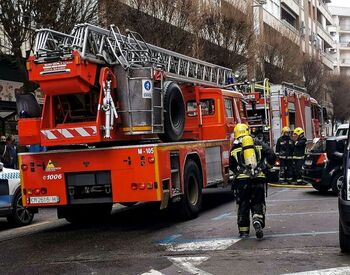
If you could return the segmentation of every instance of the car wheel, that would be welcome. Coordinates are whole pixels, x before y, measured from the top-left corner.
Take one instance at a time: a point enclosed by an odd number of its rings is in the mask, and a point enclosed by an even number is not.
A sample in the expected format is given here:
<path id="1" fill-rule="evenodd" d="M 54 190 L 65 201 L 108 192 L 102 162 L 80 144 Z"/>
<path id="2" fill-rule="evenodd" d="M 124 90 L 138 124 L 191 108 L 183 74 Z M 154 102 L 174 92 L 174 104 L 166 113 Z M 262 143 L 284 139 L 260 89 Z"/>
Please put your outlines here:
<path id="1" fill-rule="evenodd" d="M 7 216 L 7 220 L 11 223 L 17 226 L 22 226 L 29 225 L 32 221 L 34 217 L 34 212 L 33 214 L 30 210 L 23 206 L 22 197 L 21 191 L 17 191 L 15 195 L 12 204 L 12 210 L 11 215 Z"/>
<path id="2" fill-rule="evenodd" d="M 334 192 L 337 196 L 339 194 L 341 187 L 343 179 L 343 173 L 340 171 L 333 177 L 332 182 L 332 188 L 333 194 Z"/>
<path id="3" fill-rule="evenodd" d="M 345 234 L 345 233 L 341 224 L 339 220 L 339 239 L 340 247 L 341 251 L 345 253 L 349 253 L 350 251 L 350 236 Z"/>
<path id="4" fill-rule="evenodd" d="M 314 184 L 312 184 L 313 188 L 320 192 L 321 193 L 326 193 L 329 189 L 329 187 L 325 186 L 321 186 Z"/>

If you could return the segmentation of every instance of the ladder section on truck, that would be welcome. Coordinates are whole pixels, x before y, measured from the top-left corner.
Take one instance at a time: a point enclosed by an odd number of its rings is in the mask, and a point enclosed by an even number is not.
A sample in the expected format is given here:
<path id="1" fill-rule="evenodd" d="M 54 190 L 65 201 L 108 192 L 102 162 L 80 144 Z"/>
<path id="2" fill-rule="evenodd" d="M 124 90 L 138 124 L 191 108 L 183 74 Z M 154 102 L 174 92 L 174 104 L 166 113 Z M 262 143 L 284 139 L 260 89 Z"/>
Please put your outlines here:
<path id="1" fill-rule="evenodd" d="M 135 66 L 143 66 L 150 63 L 154 66 L 162 69 L 168 79 L 173 79 L 182 82 L 201 84 L 209 86 L 221 87 L 227 85 L 232 77 L 232 70 L 228 68 L 223 67 L 168 50 L 145 42 L 140 35 L 134 32 L 128 31 L 126 36 L 122 35 L 117 27 L 112 24 L 108 30 L 86 23 L 76 25 L 73 30 L 71 35 L 68 35 L 47 29 L 42 29 L 37 32 L 37 41 L 34 50 L 36 56 L 40 59 L 53 51 L 57 54 L 65 52 L 75 50 L 79 51 L 82 58 L 93 61 L 97 63 L 104 63 L 110 65 L 120 65 L 125 69 Z M 51 39 L 55 36 L 60 37 L 60 39 Z"/>
<path id="2" fill-rule="evenodd" d="M 181 190 L 180 165 L 179 152 L 177 151 L 172 151 L 170 154 L 171 174 L 171 185 L 172 195 L 173 197 L 178 195 L 182 194 Z"/>

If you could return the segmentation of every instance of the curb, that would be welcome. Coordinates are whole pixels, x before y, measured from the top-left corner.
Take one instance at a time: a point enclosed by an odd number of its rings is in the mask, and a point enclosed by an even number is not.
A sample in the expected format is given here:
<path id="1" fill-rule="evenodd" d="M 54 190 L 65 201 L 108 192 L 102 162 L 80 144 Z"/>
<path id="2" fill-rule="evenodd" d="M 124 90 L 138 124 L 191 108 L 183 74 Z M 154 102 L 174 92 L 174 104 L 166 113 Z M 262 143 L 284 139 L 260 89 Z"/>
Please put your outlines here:
<path id="1" fill-rule="evenodd" d="M 292 188 L 312 188 L 312 186 L 308 185 L 302 185 L 286 184 L 278 184 L 268 183 L 269 186 L 273 187 L 277 187 Z"/>

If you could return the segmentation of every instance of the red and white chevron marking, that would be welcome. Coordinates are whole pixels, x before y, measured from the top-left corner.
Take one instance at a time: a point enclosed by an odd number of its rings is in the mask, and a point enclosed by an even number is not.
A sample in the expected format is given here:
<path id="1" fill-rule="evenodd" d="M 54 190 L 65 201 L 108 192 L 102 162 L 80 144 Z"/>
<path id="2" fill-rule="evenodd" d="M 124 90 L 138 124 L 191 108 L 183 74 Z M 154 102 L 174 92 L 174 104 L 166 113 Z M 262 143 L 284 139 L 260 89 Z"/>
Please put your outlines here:
<path id="1" fill-rule="evenodd" d="M 60 139 L 67 139 L 79 137 L 88 137 L 95 136 L 97 132 L 96 126 L 89 126 L 85 127 L 81 127 L 69 128 L 59 129 L 41 130 L 42 135 L 44 135 L 47 139 L 51 140 Z"/>

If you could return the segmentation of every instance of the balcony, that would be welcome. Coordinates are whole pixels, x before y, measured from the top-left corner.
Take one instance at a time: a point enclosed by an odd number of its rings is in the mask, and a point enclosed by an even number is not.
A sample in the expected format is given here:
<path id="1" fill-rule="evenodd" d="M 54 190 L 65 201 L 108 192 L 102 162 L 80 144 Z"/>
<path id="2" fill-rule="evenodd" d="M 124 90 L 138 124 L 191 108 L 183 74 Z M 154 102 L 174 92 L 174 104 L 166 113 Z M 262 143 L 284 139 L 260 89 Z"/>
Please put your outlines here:
<path id="1" fill-rule="evenodd" d="M 340 59 L 340 67 L 350 67 L 350 58 L 342 58 L 344 59 Z"/>
<path id="2" fill-rule="evenodd" d="M 323 28 L 321 24 L 317 23 L 317 34 L 330 46 L 332 46 L 334 42 L 333 43 L 333 39 L 328 32 L 324 29 Z"/>
<path id="3" fill-rule="evenodd" d="M 321 59 L 323 64 L 327 66 L 329 69 L 333 70 L 336 65 L 336 59 L 331 55 L 325 52 L 322 52 L 321 55 Z M 349 65 L 350 67 L 350 64 Z"/>
<path id="4" fill-rule="evenodd" d="M 339 45 L 339 49 L 342 50 L 350 50 L 350 42 L 340 42 Z"/>
<path id="5" fill-rule="evenodd" d="M 333 21 L 332 16 L 332 15 L 328 9 L 328 7 L 324 4 L 322 0 L 318 0 L 317 3 L 318 1 L 318 7 L 317 7 L 322 14 L 326 19 L 327 21 L 331 22 Z"/>
<path id="6" fill-rule="evenodd" d="M 287 7 L 297 15 L 299 16 L 300 13 L 299 2 L 298 0 L 281 0 L 281 3 L 285 6 Z"/>
<path id="7" fill-rule="evenodd" d="M 339 29 L 339 33 L 350 33 L 350 24 L 340 24 Z"/>

